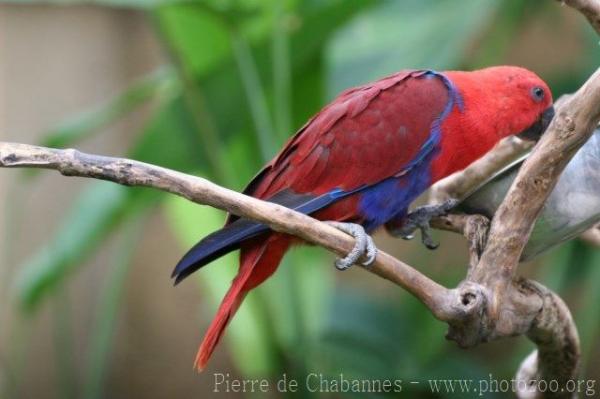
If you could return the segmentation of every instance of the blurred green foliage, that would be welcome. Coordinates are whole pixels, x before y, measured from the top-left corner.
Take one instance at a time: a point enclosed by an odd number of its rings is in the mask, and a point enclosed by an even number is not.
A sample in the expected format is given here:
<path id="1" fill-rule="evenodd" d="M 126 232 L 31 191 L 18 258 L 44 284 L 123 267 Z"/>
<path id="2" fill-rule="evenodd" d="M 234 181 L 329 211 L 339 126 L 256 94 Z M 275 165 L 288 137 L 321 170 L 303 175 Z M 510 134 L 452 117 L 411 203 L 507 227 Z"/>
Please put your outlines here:
<path id="1" fill-rule="evenodd" d="M 340 90 L 404 68 L 471 68 L 502 62 L 514 39 L 535 17 L 527 0 L 465 0 L 458 5 L 454 0 L 377 1 L 373 0 L 215 0 L 195 1 L 95 0 L 101 6 L 143 9 L 169 56 L 172 63 L 141 79 L 116 97 L 49 130 L 42 145 L 73 146 L 152 99 L 155 103 L 153 115 L 126 154 L 132 158 L 203 176 L 238 191 L 275 152 L 289 135 Z M 275 279 L 248 297 L 225 336 L 236 367 L 245 376 L 273 376 L 284 371 L 295 376 L 315 368 L 334 377 L 339 372 L 362 378 L 485 378 L 491 371 L 509 379 L 525 350 L 510 351 L 482 367 L 478 357 L 464 351 L 459 354 L 442 340 L 444 326 L 432 318 L 418 302 L 399 291 L 386 299 L 349 285 L 337 290 L 322 250 L 311 248 L 294 251 L 285 260 Z M 155 192 L 119 187 L 103 182 L 91 182 L 49 242 L 22 267 L 13 289 L 24 310 L 31 312 L 57 294 L 101 243 L 120 228 L 129 238 L 112 271 L 96 320 L 98 333 L 91 343 L 89 374 L 83 391 L 87 397 L 102 397 L 102 383 L 119 294 L 135 233 L 137 221 L 150 211 L 162 210 L 183 250 L 222 224 L 224 213 Z M 600 324 L 598 317 L 580 317 L 600 299 L 594 286 L 600 280 L 598 252 L 585 255 L 589 262 L 574 275 L 565 272 L 576 251 L 589 251 L 579 243 L 571 243 L 558 250 L 552 265 L 539 277 L 559 292 L 581 283 L 582 310 L 577 312 L 585 348 L 591 345 Z M 210 297 L 208 315 L 212 315 L 234 273 L 234 254 L 218 260 L 197 276 L 204 296 Z M 572 74 L 547 77 L 564 91 L 575 88 L 590 69 L 594 58 L 585 56 L 573 63 Z M 443 280 L 454 279 L 461 275 L 462 265 L 453 265 L 458 268 L 435 277 Z M 432 397 L 427 386 L 410 387 L 414 396 Z M 552 2 L 536 4 L 537 14 L 551 13 Z M 581 37 L 594 46 L 593 36 L 583 27 Z M 79 3 L 72 0 L 55 3 Z"/>

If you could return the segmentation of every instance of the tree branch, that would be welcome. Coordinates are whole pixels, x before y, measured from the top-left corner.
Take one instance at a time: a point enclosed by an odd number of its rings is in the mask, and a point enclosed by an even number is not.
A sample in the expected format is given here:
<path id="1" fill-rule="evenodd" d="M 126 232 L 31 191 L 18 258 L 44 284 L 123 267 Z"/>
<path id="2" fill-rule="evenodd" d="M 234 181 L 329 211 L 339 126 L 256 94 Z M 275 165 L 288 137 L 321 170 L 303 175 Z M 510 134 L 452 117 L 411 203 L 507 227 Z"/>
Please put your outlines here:
<path id="1" fill-rule="evenodd" d="M 430 204 L 440 203 L 451 198 L 461 200 L 466 198 L 498 172 L 529 152 L 533 147 L 534 143 L 514 136 L 509 136 L 500 141 L 496 146 L 483 156 L 471 164 L 466 168 L 451 175 L 435 183 L 430 189 L 429 202 Z M 557 99 L 554 103 L 555 108 L 561 107 L 573 95 L 569 94 L 564 94 Z"/>
<path id="2" fill-rule="evenodd" d="M 453 198 L 461 200 L 465 198 L 484 183 L 497 172 L 526 153 L 533 145 L 531 142 L 525 141 L 513 136 L 509 136 L 501 141 L 489 152 L 463 170 L 455 173 L 439 181 L 431 187 L 429 203 L 440 203 L 448 199 Z"/>
<path id="3" fill-rule="evenodd" d="M 591 25 L 596 31 L 600 35 L 600 0 L 556 0 L 571 7 L 577 10 L 585 16 Z"/>
<path id="4" fill-rule="evenodd" d="M 539 284 L 515 278 L 521 253 L 529 237 L 534 222 L 563 169 L 572 157 L 591 135 L 600 120 L 600 68 L 588 80 L 576 93 L 557 106 L 557 114 L 548 129 L 523 165 L 492 221 L 487 244 L 478 264 L 470 269 L 466 279 L 457 289 L 478 304 L 471 309 L 471 319 L 450 323 L 449 338 L 458 342 L 462 346 L 470 346 L 493 339 L 523 334 L 527 334 L 538 346 L 538 355 L 534 374 L 547 382 L 551 380 L 566 381 L 577 375 L 579 364 L 579 347 L 577 333 L 568 309 L 556 295 Z M 570 397 L 567 391 L 552 393 L 546 392 L 544 397 Z M 533 397 L 542 397 L 539 392 Z"/>
<path id="5" fill-rule="evenodd" d="M 514 277 L 521 253 L 528 239 L 534 222 L 548 196 L 554 187 L 561 172 L 575 153 L 589 138 L 600 119 L 600 69 L 598 69 L 579 90 L 558 109 L 556 116 L 528 159 L 524 162 L 516 178 L 494 218 L 490 229 L 489 242 L 482 256 L 479 276 L 487 275 L 486 279 L 501 279 L 508 283 Z"/>
<path id="6" fill-rule="evenodd" d="M 65 175 L 101 179 L 128 186 L 140 186 L 149 187 L 175 194 L 197 203 L 225 210 L 234 214 L 264 223 L 276 231 L 290 234 L 299 237 L 308 242 L 319 245 L 344 257 L 354 247 L 354 238 L 324 223 L 305 215 L 276 204 L 259 200 L 219 186 L 205 179 L 149 164 L 128 159 L 108 157 L 89 154 L 72 149 L 54 149 L 24 144 L 0 142 L 0 167 L 30 167 L 56 170 Z M 447 304 L 451 291 L 432 280 L 408 265 L 379 250 L 375 262 L 366 269 L 404 288 L 424 303 L 438 319 L 444 320 L 448 318 Z"/>
<path id="7" fill-rule="evenodd" d="M 543 298 L 542 310 L 533 321 L 532 326 L 527 334 L 528 338 L 536 344 L 538 348 L 529 355 L 521 365 L 516 376 L 517 381 L 527 382 L 523 385 L 529 389 L 518 391 L 519 397 L 536 398 L 541 397 L 535 385 L 529 383 L 543 381 L 547 383 L 551 381 L 557 381 L 559 388 L 568 388 L 568 382 L 576 379 L 579 370 L 580 350 L 580 344 L 575 324 L 567 307 L 560 297 L 540 284 L 527 280 L 523 280 L 518 282 L 523 288 L 538 292 L 539 296 Z M 557 392 L 555 396 L 551 394 L 545 396 L 568 397 L 577 397 L 576 392 L 566 392 L 562 393 Z"/>

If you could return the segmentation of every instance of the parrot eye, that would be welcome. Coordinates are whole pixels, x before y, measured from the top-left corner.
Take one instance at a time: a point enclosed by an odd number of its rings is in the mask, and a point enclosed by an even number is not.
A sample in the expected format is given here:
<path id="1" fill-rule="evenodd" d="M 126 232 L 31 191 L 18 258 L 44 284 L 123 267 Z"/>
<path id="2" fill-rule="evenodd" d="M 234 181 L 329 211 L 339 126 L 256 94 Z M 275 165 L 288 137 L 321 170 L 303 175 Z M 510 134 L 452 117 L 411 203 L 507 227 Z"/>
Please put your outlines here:
<path id="1" fill-rule="evenodd" d="M 531 89 L 531 95 L 533 99 L 537 102 L 539 102 L 542 100 L 543 100 L 545 93 L 543 89 L 544 88 L 538 87 L 536 86 Z"/>

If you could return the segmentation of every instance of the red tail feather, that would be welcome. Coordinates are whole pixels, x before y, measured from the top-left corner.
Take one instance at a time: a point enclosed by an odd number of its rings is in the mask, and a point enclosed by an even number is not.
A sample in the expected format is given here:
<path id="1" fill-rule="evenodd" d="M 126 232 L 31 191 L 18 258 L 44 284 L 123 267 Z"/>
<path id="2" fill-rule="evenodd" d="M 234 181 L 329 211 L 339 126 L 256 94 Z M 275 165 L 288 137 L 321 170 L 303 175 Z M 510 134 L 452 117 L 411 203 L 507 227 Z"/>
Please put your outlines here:
<path id="1" fill-rule="evenodd" d="M 267 279 L 276 269 L 289 245 L 289 239 L 279 235 L 272 235 L 267 240 L 263 239 L 259 242 L 253 240 L 251 244 L 242 248 L 239 270 L 221 304 L 214 319 L 208 329 L 201 344 L 195 360 L 195 367 L 199 372 L 203 370 L 220 340 L 229 322 L 240 306 L 247 292 Z"/>

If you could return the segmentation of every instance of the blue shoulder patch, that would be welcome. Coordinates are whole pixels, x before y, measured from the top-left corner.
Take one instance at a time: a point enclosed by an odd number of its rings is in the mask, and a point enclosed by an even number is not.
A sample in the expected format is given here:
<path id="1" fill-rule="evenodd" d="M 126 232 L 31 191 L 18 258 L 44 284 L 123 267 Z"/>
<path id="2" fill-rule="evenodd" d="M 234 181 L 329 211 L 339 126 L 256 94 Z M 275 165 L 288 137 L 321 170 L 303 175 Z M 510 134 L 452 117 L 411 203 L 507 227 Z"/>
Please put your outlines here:
<path id="1" fill-rule="evenodd" d="M 438 149 L 438 145 L 441 139 L 441 125 L 451 112 L 455 106 L 462 112 L 464 111 L 464 103 L 459 91 L 451 80 L 442 73 L 426 69 L 421 76 L 428 78 L 440 78 L 448 90 L 449 97 L 447 103 L 441 114 L 433 121 L 428 139 L 422 144 L 421 148 L 414 158 L 407 164 L 405 168 L 396 175 L 371 186 L 361 188 L 361 197 L 360 208 L 364 218 L 367 230 L 372 230 L 387 222 L 398 215 L 406 212 L 410 204 L 415 199 L 431 185 L 429 162 Z"/>

